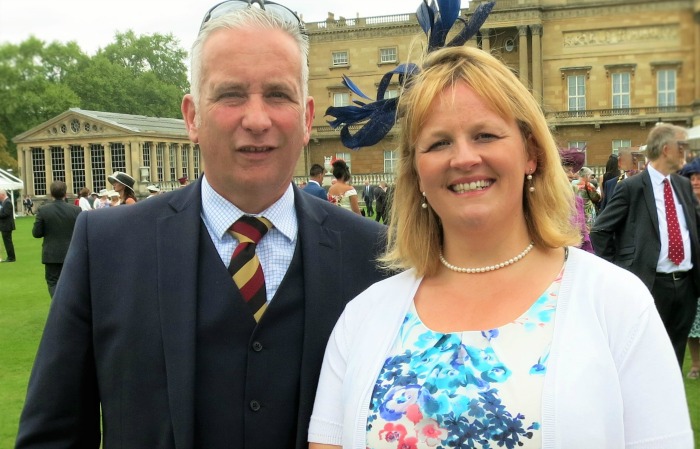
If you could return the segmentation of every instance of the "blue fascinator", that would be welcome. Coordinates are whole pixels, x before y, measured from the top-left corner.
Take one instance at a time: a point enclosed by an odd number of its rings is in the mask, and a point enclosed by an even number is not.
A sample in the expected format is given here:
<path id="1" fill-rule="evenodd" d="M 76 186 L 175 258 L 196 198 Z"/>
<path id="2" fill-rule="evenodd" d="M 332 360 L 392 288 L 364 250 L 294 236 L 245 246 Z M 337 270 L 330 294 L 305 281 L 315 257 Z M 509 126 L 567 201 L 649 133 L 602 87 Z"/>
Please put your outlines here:
<path id="1" fill-rule="evenodd" d="M 383 98 L 393 77 L 397 74 L 399 85 L 404 88 L 410 85 L 411 80 L 419 71 L 417 64 L 409 63 L 400 65 L 383 76 L 378 86 L 376 101 L 367 96 L 344 74 L 342 84 L 359 97 L 369 102 L 354 100 L 354 105 L 327 108 L 325 115 L 333 117 L 328 123 L 334 129 L 341 127 L 340 137 L 343 145 L 354 150 L 374 145 L 383 139 L 395 123 L 398 98 Z M 476 34 L 486 20 L 495 4 L 493 1 L 479 5 L 468 22 L 459 16 L 461 0 L 433 0 L 429 6 L 428 0 L 423 0 L 416 13 L 418 21 L 428 39 L 428 53 L 441 48 L 463 45 Z M 463 28 L 453 39 L 446 43 L 447 36 L 451 28 L 458 21 L 464 24 Z M 354 134 L 350 133 L 349 126 L 365 121 L 363 126 Z"/>
<path id="2" fill-rule="evenodd" d="M 700 174 L 700 158 L 694 158 L 691 162 L 686 164 L 678 173 L 689 178 L 690 178 L 692 174 Z"/>

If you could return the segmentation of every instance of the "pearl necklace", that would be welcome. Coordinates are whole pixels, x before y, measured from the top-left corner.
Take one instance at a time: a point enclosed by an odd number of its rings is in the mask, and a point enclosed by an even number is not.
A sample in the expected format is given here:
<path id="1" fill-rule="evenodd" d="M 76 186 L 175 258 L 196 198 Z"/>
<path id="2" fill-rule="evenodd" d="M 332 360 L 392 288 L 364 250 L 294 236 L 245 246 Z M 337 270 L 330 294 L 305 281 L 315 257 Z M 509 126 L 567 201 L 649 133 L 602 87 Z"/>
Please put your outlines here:
<path id="1" fill-rule="evenodd" d="M 513 264 L 519 261 L 529 253 L 534 248 L 534 242 L 531 241 L 529 245 L 518 255 L 508 260 L 501 263 L 489 266 L 477 268 L 463 268 L 450 264 L 444 257 L 441 250 L 439 254 L 439 258 L 442 264 L 447 268 L 455 272 L 472 274 L 473 273 L 481 273 L 493 271 L 500 269 Z"/>

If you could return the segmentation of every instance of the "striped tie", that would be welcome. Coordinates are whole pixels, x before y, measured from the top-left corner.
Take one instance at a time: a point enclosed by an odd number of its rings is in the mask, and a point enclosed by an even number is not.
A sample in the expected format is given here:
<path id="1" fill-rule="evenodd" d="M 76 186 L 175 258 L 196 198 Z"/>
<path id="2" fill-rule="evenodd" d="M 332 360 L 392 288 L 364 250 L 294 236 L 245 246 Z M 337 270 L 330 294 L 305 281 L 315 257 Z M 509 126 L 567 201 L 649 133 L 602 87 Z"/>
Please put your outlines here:
<path id="1" fill-rule="evenodd" d="M 270 221 L 262 217 L 243 216 L 232 225 L 228 232 L 239 242 L 232 256 L 228 270 L 246 302 L 247 302 L 256 321 L 259 321 L 267 306 L 265 283 L 262 267 L 255 251 L 257 244 L 272 226 Z"/>

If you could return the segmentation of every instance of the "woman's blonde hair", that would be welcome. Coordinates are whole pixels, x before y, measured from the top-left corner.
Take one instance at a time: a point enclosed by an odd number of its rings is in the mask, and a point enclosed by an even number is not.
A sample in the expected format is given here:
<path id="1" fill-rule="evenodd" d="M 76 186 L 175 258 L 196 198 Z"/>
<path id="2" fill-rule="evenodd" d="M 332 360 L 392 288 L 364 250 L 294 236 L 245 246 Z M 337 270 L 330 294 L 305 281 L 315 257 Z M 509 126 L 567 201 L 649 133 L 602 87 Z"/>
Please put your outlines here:
<path id="1" fill-rule="evenodd" d="M 505 119 L 517 121 L 529 156 L 535 158 L 537 165 L 532 181 L 535 192 L 528 192 L 529 182 L 523 190 L 523 206 L 526 223 L 530 236 L 535 245 L 551 248 L 579 244 L 581 236 L 570 220 L 574 211 L 574 195 L 560 161 L 557 146 L 538 103 L 508 67 L 489 54 L 477 48 L 462 46 L 441 49 L 428 54 L 421 65 L 421 71 L 406 87 L 399 100 L 398 113 L 401 130 L 399 138 L 399 158 L 395 191 L 391 206 L 391 221 L 388 232 L 388 248 L 381 261 L 390 270 L 416 269 L 419 275 L 430 275 L 436 273 L 440 263 L 438 257 L 442 242 L 442 228 L 440 219 L 431 208 L 421 209 L 423 199 L 415 163 L 416 142 L 422 126 L 426 123 L 432 102 L 445 89 L 463 80 L 498 114 Z"/>

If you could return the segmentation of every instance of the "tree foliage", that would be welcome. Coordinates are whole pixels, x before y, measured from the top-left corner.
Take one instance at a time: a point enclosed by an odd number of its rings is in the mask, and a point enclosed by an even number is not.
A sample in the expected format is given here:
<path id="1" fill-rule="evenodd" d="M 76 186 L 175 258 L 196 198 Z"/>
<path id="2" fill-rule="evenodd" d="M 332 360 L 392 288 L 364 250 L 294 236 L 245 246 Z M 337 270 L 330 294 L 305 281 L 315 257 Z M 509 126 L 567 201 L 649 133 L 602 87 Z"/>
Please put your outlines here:
<path id="1" fill-rule="evenodd" d="M 172 34 L 137 35 L 131 31 L 115 34 L 114 42 L 101 49 L 93 56 L 86 55 L 75 42 L 48 44 L 32 36 L 20 44 L 0 44 L 0 135 L 4 135 L 8 155 L 16 159 L 16 148 L 10 139 L 73 107 L 93 110 L 163 117 L 180 117 L 180 104 L 182 97 L 189 89 L 185 59 L 187 55 Z"/>

